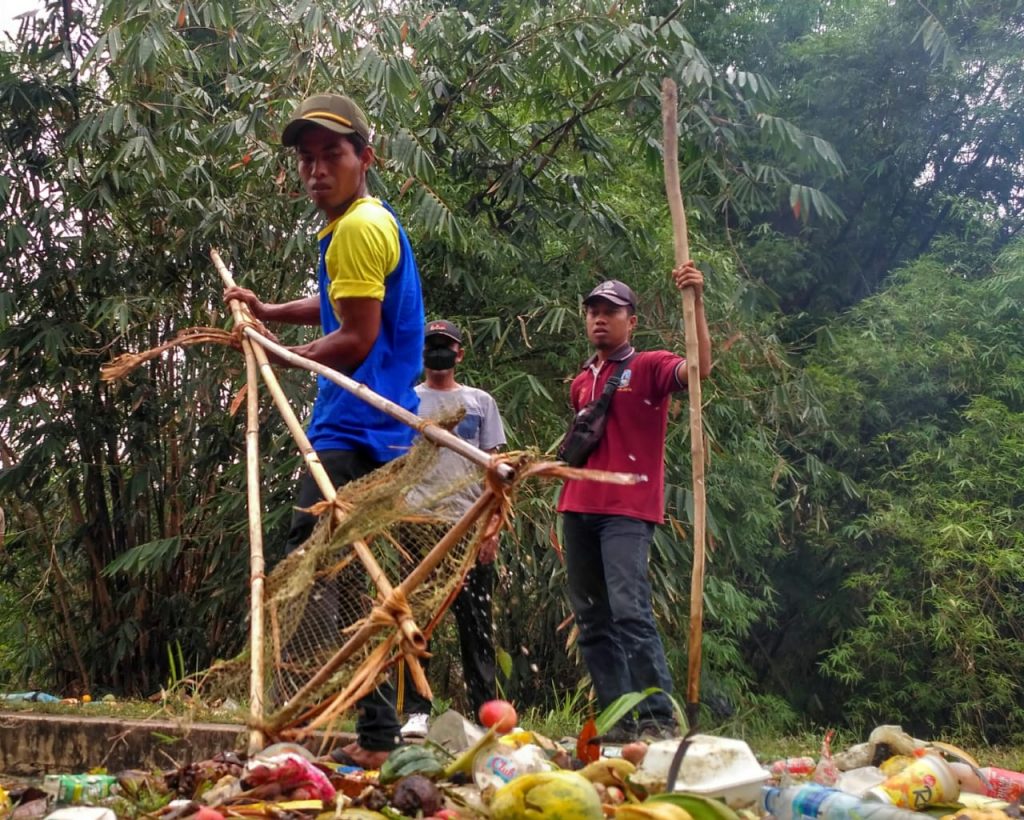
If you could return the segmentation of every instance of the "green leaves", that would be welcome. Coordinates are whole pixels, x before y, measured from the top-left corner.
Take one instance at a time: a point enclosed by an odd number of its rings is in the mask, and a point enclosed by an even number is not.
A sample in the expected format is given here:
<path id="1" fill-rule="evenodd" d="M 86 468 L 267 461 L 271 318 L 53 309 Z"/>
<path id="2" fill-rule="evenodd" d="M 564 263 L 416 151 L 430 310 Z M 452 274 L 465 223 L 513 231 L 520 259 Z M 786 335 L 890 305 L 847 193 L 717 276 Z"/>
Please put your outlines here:
<path id="1" fill-rule="evenodd" d="M 1024 498 L 1024 407 L 1019 390 L 1005 391 L 1005 386 L 1022 378 L 1012 350 L 994 354 L 979 368 L 973 350 L 1001 350 L 1000 340 L 1015 337 L 1016 319 L 999 304 L 1000 294 L 1020 288 L 1024 270 L 1010 253 L 996 278 L 970 283 L 936 260 L 922 260 L 900 274 L 898 286 L 866 303 L 833 331 L 835 341 L 819 353 L 824 370 L 851 376 L 859 399 L 832 413 L 845 448 L 832 452 L 831 462 L 860 486 L 864 502 L 846 510 L 834 495 L 827 502 L 829 518 L 849 522 L 842 539 L 804 534 L 805 555 L 823 563 L 827 557 L 844 568 L 849 611 L 838 618 L 839 633 L 823 655 L 822 672 L 845 685 L 845 713 L 856 722 L 869 722 L 880 708 L 907 724 L 954 722 L 961 736 L 992 739 L 1003 734 L 1005 716 L 1019 714 L 1019 683 L 1013 669 L 1024 653 L 1024 640 L 1015 624 L 1023 614 L 1017 588 L 1021 567 L 1021 502 Z M 909 698 L 907 681 L 928 681 L 929 691 Z"/>
<path id="2" fill-rule="evenodd" d="M 180 553 L 183 545 L 180 535 L 171 538 L 161 539 L 137 546 L 125 552 L 109 563 L 103 570 L 103 575 L 112 576 L 121 572 L 133 577 L 151 574 L 155 575 L 168 570 Z"/>

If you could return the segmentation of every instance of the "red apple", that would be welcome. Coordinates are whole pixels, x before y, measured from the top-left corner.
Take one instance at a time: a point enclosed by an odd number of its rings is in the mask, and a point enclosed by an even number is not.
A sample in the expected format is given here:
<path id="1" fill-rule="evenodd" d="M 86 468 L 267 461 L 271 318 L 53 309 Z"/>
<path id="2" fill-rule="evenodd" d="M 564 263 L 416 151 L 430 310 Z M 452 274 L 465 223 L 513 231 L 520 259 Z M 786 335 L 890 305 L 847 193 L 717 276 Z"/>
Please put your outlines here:
<path id="1" fill-rule="evenodd" d="M 481 705 L 479 712 L 479 718 L 482 725 L 492 729 L 498 734 L 504 734 L 509 732 L 517 725 L 518 717 L 514 706 L 506 700 L 491 700 Z"/>

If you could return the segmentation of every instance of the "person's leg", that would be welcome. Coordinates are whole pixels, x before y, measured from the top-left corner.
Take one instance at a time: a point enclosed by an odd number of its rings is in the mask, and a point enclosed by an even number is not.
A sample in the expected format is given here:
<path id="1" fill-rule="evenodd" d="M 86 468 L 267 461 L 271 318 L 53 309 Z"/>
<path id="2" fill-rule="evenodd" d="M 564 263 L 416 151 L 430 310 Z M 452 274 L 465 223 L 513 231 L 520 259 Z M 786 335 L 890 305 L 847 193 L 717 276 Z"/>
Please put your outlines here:
<path id="1" fill-rule="evenodd" d="M 620 696 L 629 691 L 629 674 L 626 655 L 616 638 L 605 578 L 605 572 L 599 522 L 605 516 L 571 513 L 563 513 L 564 551 L 566 564 L 568 594 L 579 632 L 578 644 L 596 692 L 599 706 L 603 709 Z M 626 728 L 633 721 L 625 719 Z"/>
<path id="2" fill-rule="evenodd" d="M 336 578 L 315 580 L 299 623 L 293 635 L 283 647 L 283 655 L 301 671 L 290 670 L 282 672 L 282 678 L 274 688 L 272 700 L 291 697 L 314 673 L 318 657 L 323 651 L 333 654 L 338 637 L 338 630 L 349 624 L 342 623 L 340 590 L 345 587 L 346 573 Z M 313 532 L 318 518 L 305 510 L 323 499 L 323 494 L 308 468 L 299 479 L 289 531 L 285 544 L 285 555 L 300 549 Z M 369 461 L 353 451 L 330 450 L 318 452 L 318 457 L 333 486 L 340 487 L 377 467 L 376 462 Z"/>
<path id="3" fill-rule="evenodd" d="M 358 763 L 372 766 L 383 760 L 380 754 L 360 759 L 360 751 L 386 752 L 400 745 L 400 726 L 394 704 L 394 686 L 388 682 L 380 685 L 374 692 L 357 702 L 357 744 L 345 748 L 350 757 Z M 339 488 L 370 473 L 382 464 L 357 451 L 330 450 L 318 452 L 318 457 L 335 487 Z M 299 547 L 310 535 L 317 519 L 301 509 L 295 509 L 286 546 L 289 552 Z M 324 497 L 309 472 L 303 475 L 295 507 L 308 508 Z M 338 606 L 345 593 L 332 585 L 326 586 L 333 591 L 324 595 L 325 600 L 334 602 L 333 617 L 337 620 Z"/>
<path id="4" fill-rule="evenodd" d="M 664 693 L 672 692 L 672 683 L 662 642 L 657 629 L 653 613 L 648 565 L 649 551 L 654 529 L 653 523 L 621 516 L 603 516 L 600 526 L 602 535 L 602 554 L 610 608 L 617 644 L 623 648 L 629 673 L 629 691 L 641 691 L 656 686 L 664 691 L 647 697 L 638 707 L 641 723 L 650 722 L 670 726 L 676 722 L 671 701 Z"/>
<path id="5" fill-rule="evenodd" d="M 403 662 L 401 665 L 402 669 L 403 688 L 401 702 L 398 709 L 406 715 L 422 714 L 430 716 L 432 708 L 432 702 L 421 694 L 416 687 L 414 680 L 407 664 Z M 418 660 L 425 674 L 427 674 L 429 667 L 429 659 L 425 657 Z M 428 641 L 427 650 L 430 651 L 430 642 Z"/>
<path id="6" fill-rule="evenodd" d="M 496 572 L 494 563 L 481 564 L 477 563 L 467 573 L 463 587 L 452 604 L 452 610 L 457 622 L 464 676 L 468 700 L 474 715 L 478 715 L 481 704 L 497 697 L 496 676 L 496 658 L 493 635 L 492 600 Z"/>
<path id="7" fill-rule="evenodd" d="M 388 752 L 401 745 L 401 728 L 395 707 L 395 692 L 392 683 L 388 680 L 383 682 L 372 692 L 357 702 L 357 716 L 356 729 L 358 746 L 369 752 Z"/>
<path id="8" fill-rule="evenodd" d="M 290 553 L 303 544 L 309 537 L 318 519 L 305 510 L 323 499 L 323 495 L 311 473 L 307 468 L 300 478 L 288 535 L 285 545 L 286 554 Z M 359 452 L 347 450 L 327 450 L 316 453 L 334 487 L 339 488 L 350 482 L 362 477 L 382 465 Z"/>
<path id="9" fill-rule="evenodd" d="M 429 718 L 432 711 L 432 702 L 420 693 L 407 663 L 403 661 L 397 666 L 400 670 L 402 687 L 400 694 L 396 698 L 396 713 L 404 713 L 406 717 L 405 723 L 401 725 L 400 734 L 403 739 L 425 737 L 429 729 Z M 429 674 L 429 658 L 419 658 L 420 665 L 425 675 Z M 430 642 L 428 641 L 427 650 L 430 651 Z"/>
<path id="10" fill-rule="evenodd" d="M 447 531 L 446 527 L 432 523 L 422 523 L 402 522 L 394 530 L 394 537 L 402 547 L 406 557 L 401 561 L 400 568 L 402 578 L 407 577 L 435 544 Z M 417 688 L 408 664 L 403 662 L 399 665 L 402 677 L 402 688 L 400 700 L 397 704 L 398 712 L 406 714 L 407 720 L 400 729 L 403 737 L 424 737 L 429 727 L 429 719 L 433 706 L 431 700 L 421 694 Z M 429 675 L 429 657 L 419 658 L 419 663 L 425 675 Z M 430 643 L 428 639 L 427 651 L 430 652 Z"/>

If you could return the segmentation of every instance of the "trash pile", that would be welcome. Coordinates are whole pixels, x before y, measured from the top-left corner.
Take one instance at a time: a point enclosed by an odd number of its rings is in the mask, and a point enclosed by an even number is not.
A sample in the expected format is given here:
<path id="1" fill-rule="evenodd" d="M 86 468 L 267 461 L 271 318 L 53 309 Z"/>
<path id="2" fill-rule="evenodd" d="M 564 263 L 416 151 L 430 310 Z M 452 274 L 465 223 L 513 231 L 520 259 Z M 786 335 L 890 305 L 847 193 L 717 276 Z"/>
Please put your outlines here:
<path id="1" fill-rule="evenodd" d="M 48 775 L 41 785 L 7 793 L 0 787 L 0 815 L 53 820 L 115 820 L 120 817 L 196 818 L 206 820 L 232 817 L 315 818 L 490 818 L 494 820 L 600 820 L 608 816 L 624 820 L 804 820 L 920 820 L 924 812 L 948 820 L 1019 820 L 1024 774 L 976 764 L 970 755 L 949 744 L 916 740 L 896 726 L 878 726 L 867 740 L 833 756 L 830 733 L 823 741 L 820 758 L 798 757 L 761 764 L 744 741 L 707 735 L 612 746 L 588 736 L 557 742 L 515 726 L 514 709 L 504 701 L 487 729 L 450 710 L 435 720 L 424 743 L 397 748 L 375 772 L 316 756 L 298 743 L 277 743 L 246 759 L 231 753 L 162 773 L 132 771 L 119 774 Z"/>
<path id="2" fill-rule="evenodd" d="M 775 761 L 768 767 L 774 782 L 763 789 L 758 805 L 761 815 L 781 820 L 800 820 L 805 817 L 826 820 L 918 820 L 923 813 L 947 820 L 1004 820 L 1021 817 L 1020 802 L 1024 792 L 1024 773 L 979 765 L 967 752 L 944 742 L 916 740 L 897 726 L 885 725 L 872 730 L 868 740 L 833 756 L 830 749 L 831 733 L 825 736 L 819 761 L 806 757 Z"/>

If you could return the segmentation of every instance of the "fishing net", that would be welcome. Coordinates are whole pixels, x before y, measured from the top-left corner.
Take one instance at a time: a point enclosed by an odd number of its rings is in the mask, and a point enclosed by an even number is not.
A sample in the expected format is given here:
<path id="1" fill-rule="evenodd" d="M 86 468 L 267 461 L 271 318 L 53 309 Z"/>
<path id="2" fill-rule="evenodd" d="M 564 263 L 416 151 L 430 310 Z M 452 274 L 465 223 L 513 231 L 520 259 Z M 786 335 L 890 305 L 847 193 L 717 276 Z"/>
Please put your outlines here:
<path id="1" fill-rule="evenodd" d="M 486 470 L 423 439 L 407 455 L 340 489 L 335 500 L 311 508 L 320 518 L 308 541 L 281 561 L 266 578 L 263 613 L 264 732 L 298 737 L 326 725 L 376 685 L 399 659 L 408 661 L 420 692 L 429 697 L 429 687 L 415 658 L 424 657 L 425 641 L 460 589 L 465 574 L 475 561 L 478 546 L 505 500 L 487 492 L 463 517 L 456 517 L 467 496 L 477 495 L 487 481 Z M 243 699 L 249 696 L 249 650 L 238 657 L 213 666 L 201 686 L 207 696 Z M 446 419 L 440 424 L 449 429 L 458 419 Z"/>

